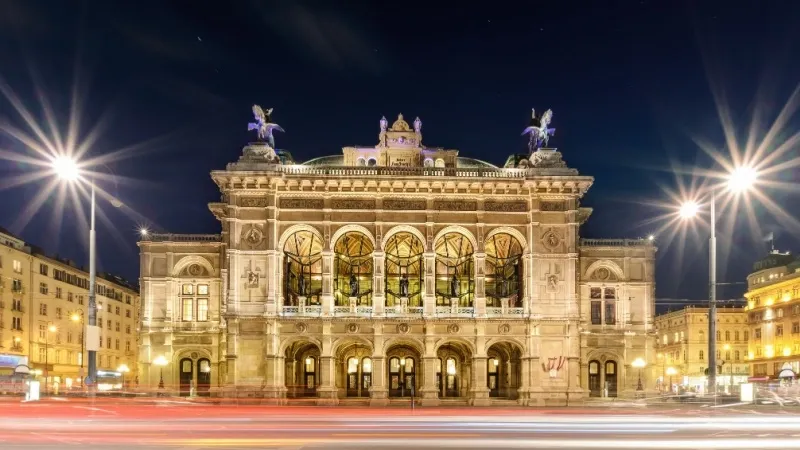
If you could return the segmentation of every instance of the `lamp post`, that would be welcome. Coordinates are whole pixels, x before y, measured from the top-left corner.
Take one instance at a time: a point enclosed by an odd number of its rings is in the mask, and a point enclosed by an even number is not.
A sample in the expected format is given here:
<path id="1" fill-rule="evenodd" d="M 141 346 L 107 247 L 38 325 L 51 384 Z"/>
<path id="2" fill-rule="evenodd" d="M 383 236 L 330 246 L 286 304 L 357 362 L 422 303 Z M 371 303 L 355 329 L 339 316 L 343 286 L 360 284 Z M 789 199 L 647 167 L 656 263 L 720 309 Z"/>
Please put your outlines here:
<path id="1" fill-rule="evenodd" d="M 669 377 L 669 385 L 670 393 L 674 392 L 673 391 L 673 388 L 672 377 L 677 374 L 677 370 L 673 367 L 669 367 L 666 369 L 666 373 Z"/>
<path id="2" fill-rule="evenodd" d="M 401 373 L 401 378 L 400 382 L 401 388 L 401 398 L 404 397 L 405 389 L 405 370 L 406 360 L 404 357 L 400 359 Z"/>
<path id="3" fill-rule="evenodd" d="M 639 369 L 639 372 L 637 386 L 637 391 L 643 391 L 642 377 L 642 373 L 643 369 L 646 365 L 646 362 L 641 358 L 636 358 L 632 363 L 632 367 Z"/>
<path id="4" fill-rule="evenodd" d="M 716 197 L 716 188 L 710 188 L 710 226 L 709 249 L 709 297 L 708 330 L 709 335 L 708 346 L 709 361 L 716 361 L 716 289 L 717 285 L 716 268 L 716 213 L 715 209 Z M 747 191 L 755 182 L 758 175 L 754 168 L 747 166 L 740 166 L 727 176 L 727 189 L 734 193 L 741 193 Z M 695 217 L 699 213 L 700 207 L 696 201 L 689 201 L 681 205 L 679 213 L 682 218 L 687 219 Z M 710 395 L 716 394 L 716 367 L 709 367 L 708 374 L 708 387 Z"/>
<path id="5" fill-rule="evenodd" d="M 99 332 L 96 328 L 97 320 L 96 289 L 96 255 L 95 210 L 96 202 L 95 197 L 95 184 L 93 178 L 89 177 L 88 181 L 90 185 L 90 219 L 89 242 L 89 285 L 88 322 L 84 339 L 93 338 L 92 342 L 85 347 L 88 351 L 88 378 L 91 396 L 96 388 L 98 342 L 94 337 L 99 336 Z M 68 182 L 78 182 L 81 178 L 81 169 L 75 160 L 66 156 L 60 156 L 53 160 L 51 166 L 56 175 L 61 179 Z M 113 197 L 111 202 L 114 207 L 119 207 L 123 204 Z M 94 331 L 89 334 L 89 330 Z"/>
<path id="6" fill-rule="evenodd" d="M 83 324 L 83 315 L 78 313 L 73 313 L 70 318 L 74 322 L 80 323 L 82 331 L 81 342 L 80 370 L 80 384 L 83 389 L 84 385 L 84 376 L 85 378 L 84 369 L 85 343 L 86 340 L 85 331 L 82 326 Z"/>
<path id="7" fill-rule="evenodd" d="M 153 364 L 160 367 L 160 377 L 158 386 L 159 392 L 159 396 L 163 394 L 164 385 L 163 372 L 163 367 L 167 365 L 168 363 L 167 359 L 162 355 L 153 360 Z"/>
<path id="8" fill-rule="evenodd" d="M 125 364 L 121 364 L 117 369 L 117 371 L 121 373 L 122 377 L 122 390 L 124 393 L 125 389 L 125 374 L 129 372 L 131 372 L 130 371 L 129 367 Z"/>
<path id="9" fill-rule="evenodd" d="M 45 335 L 45 367 L 44 371 L 45 381 L 45 395 L 49 395 L 49 386 L 48 382 L 49 374 L 49 347 L 48 349 L 49 341 L 49 334 L 57 331 L 56 327 L 52 322 L 48 322 L 47 329 Z"/>

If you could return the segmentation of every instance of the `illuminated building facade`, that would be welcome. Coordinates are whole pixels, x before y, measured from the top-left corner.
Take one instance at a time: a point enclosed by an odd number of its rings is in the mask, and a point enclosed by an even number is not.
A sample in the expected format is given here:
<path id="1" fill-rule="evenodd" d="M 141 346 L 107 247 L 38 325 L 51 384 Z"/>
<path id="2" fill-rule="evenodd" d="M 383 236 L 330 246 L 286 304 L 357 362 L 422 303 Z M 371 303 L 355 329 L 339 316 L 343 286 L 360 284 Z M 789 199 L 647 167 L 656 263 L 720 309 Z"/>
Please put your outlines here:
<path id="1" fill-rule="evenodd" d="M 655 321 L 657 333 L 657 369 L 662 391 L 673 391 L 686 390 L 696 392 L 705 392 L 707 385 L 706 370 L 714 359 L 708 357 L 708 307 L 688 306 L 684 308 L 656 316 Z M 727 392 L 737 392 L 739 384 L 746 383 L 749 375 L 748 344 L 750 330 L 747 320 L 747 313 L 743 307 L 721 307 L 717 307 L 717 385 Z"/>
<path id="2" fill-rule="evenodd" d="M 749 352 L 752 376 L 756 378 L 776 378 L 787 363 L 795 374 L 800 373 L 800 260 L 787 253 L 773 252 L 754 264 L 754 271 L 747 278 L 748 290 L 746 294 L 750 333 Z"/>
<path id="3" fill-rule="evenodd" d="M 594 180 L 565 165 L 556 149 L 539 148 L 531 154 L 510 156 L 504 168 L 458 155 L 458 150 L 422 146 L 421 120 L 409 125 L 400 115 L 392 125 L 381 119 L 377 146 L 344 148 L 340 155 L 322 157 L 300 164 L 262 142 L 247 145 L 240 160 L 210 174 L 222 193 L 222 200 L 208 205 L 221 224 L 220 235 L 149 234 L 140 241 L 143 331 L 140 363 L 152 387 L 158 384 L 162 369 L 152 362 L 165 358 L 164 383 L 188 395 L 193 385 L 201 395 L 254 395 L 275 399 L 311 396 L 320 404 L 359 403 L 382 405 L 413 395 L 422 404 L 488 404 L 557 405 L 586 396 L 634 396 L 639 375 L 645 377 L 645 389 L 654 390 L 654 246 L 650 240 L 580 239 L 579 228 L 592 211 L 579 203 Z M 630 365 L 638 357 L 648 364 L 642 373 Z"/>
<path id="4" fill-rule="evenodd" d="M 88 274 L 73 262 L 47 256 L 38 249 L 7 232 L 0 230 L 0 268 L 2 275 L 0 282 L 0 359 L 3 363 L 2 371 L 8 375 L 20 364 L 26 365 L 47 384 L 41 390 L 50 392 L 81 387 L 81 381 L 88 373 L 85 346 L 83 342 L 84 319 L 88 317 Z M 136 383 L 138 355 L 139 295 L 137 289 L 122 279 L 108 274 L 98 274 L 96 288 L 98 307 L 98 325 L 102 325 L 100 349 L 98 353 L 98 369 L 105 372 L 115 372 L 124 365 L 129 369 L 126 385 Z M 121 384 L 121 375 L 114 381 L 105 384 Z"/>

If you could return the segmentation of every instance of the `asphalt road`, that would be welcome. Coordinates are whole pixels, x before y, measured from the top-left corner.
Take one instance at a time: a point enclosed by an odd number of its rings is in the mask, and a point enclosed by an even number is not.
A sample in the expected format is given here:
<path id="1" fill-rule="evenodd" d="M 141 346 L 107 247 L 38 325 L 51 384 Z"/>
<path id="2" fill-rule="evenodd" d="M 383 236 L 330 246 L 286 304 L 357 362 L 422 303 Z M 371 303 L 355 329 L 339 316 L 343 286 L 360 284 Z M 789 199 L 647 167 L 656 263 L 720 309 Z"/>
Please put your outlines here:
<path id="1" fill-rule="evenodd" d="M 556 449 L 745 449 L 800 448 L 800 409 L 660 407 L 656 408 L 580 408 L 538 409 L 501 408 L 399 409 L 195 405 L 169 401 L 142 403 L 112 401 L 31 403 L 0 402 L 0 450 L 31 449 L 197 449 L 358 449 L 461 448 L 480 449 L 516 448 Z"/>

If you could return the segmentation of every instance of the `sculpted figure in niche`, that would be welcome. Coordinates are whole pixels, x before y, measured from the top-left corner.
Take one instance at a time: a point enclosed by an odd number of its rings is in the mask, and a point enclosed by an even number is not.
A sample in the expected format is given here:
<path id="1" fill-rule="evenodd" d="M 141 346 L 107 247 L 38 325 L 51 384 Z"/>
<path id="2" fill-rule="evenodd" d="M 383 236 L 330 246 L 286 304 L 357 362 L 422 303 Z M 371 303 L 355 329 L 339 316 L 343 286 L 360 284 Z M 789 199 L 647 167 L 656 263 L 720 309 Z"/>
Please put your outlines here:
<path id="1" fill-rule="evenodd" d="M 460 293 L 459 285 L 456 272 L 454 273 L 451 279 L 450 287 L 450 291 L 451 297 L 456 298 L 454 297 L 459 297 Z"/>
<path id="2" fill-rule="evenodd" d="M 408 275 L 404 273 L 401 277 L 399 284 L 400 292 L 400 296 L 403 297 L 407 297 L 408 295 L 409 285 L 409 281 L 407 276 Z"/>
<path id="3" fill-rule="evenodd" d="M 558 277 L 555 275 L 550 275 L 548 278 L 548 287 L 552 290 L 556 290 L 557 288 Z"/>
<path id="4" fill-rule="evenodd" d="M 351 273 L 349 282 L 350 286 L 350 295 L 351 297 L 355 297 L 357 296 L 359 292 L 359 288 L 358 281 L 355 275 Z"/>
<path id="5" fill-rule="evenodd" d="M 248 284 L 251 286 L 257 286 L 259 281 L 259 277 L 258 273 L 251 271 L 248 274 Z"/>
<path id="6" fill-rule="evenodd" d="M 306 295 L 306 285 L 305 276 L 301 275 L 298 281 L 298 293 L 301 297 Z"/>
<path id="7" fill-rule="evenodd" d="M 508 280 L 504 277 L 500 280 L 500 284 L 498 288 L 498 291 L 499 297 L 503 298 L 507 297 L 508 293 Z"/>
<path id="8" fill-rule="evenodd" d="M 385 116 L 381 118 L 380 123 L 380 129 L 383 133 L 384 132 L 387 130 L 388 122 Z"/>

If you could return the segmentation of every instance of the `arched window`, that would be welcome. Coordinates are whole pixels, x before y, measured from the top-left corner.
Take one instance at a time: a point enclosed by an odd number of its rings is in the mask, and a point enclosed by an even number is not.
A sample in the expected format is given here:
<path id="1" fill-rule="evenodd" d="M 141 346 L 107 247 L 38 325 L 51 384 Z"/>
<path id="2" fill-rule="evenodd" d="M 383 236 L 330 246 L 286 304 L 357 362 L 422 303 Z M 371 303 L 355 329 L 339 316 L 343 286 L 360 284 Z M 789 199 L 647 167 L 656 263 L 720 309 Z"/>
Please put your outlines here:
<path id="1" fill-rule="evenodd" d="M 425 158 L 423 163 L 424 167 L 433 167 L 434 165 L 434 161 L 430 158 Z"/>
<path id="2" fill-rule="evenodd" d="M 522 288 L 523 271 L 522 258 L 523 249 L 519 241 L 509 233 L 498 233 L 491 236 L 485 243 L 486 258 L 485 279 L 487 306 L 500 307 L 502 298 L 509 298 L 509 306 L 515 307 L 520 304 L 523 293 Z"/>
<path id="3" fill-rule="evenodd" d="M 597 360 L 593 360 L 589 362 L 588 371 L 588 379 L 590 395 L 592 397 L 601 397 L 601 385 L 600 364 Z"/>
<path id="4" fill-rule="evenodd" d="M 459 233 L 447 233 L 438 239 L 435 245 L 436 261 L 436 290 L 437 306 L 451 306 L 451 299 L 457 299 L 459 305 L 465 307 L 472 307 L 474 295 L 473 262 L 473 245 L 467 237 Z"/>
<path id="5" fill-rule="evenodd" d="M 340 306 L 348 306 L 350 297 L 356 297 L 357 304 L 371 305 L 373 270 L 373 246 L 370 240 L 364 234 L 357 232 L 348 232 L 339 238 L 334 246 L 335 259 L 334 278 L 334 284 L 336 304 Z"/>
<path id="6" fill-rule="evenodd" d="M 408 306 L 421 306 L 421 294 L 423 283 L 423 261 L 424 245 L 414 234 L 407 232 L 400 232 L 391 236 L 387 241 L 385 248 L 385 277 L 387 306 L 393 306 L 400 305 L 400 297 L 408 297 Z"/>
<path id="7" fill-rule="evenodd" d="M 444 159 L 440 158 L 437 158 L 435 161 L 435 167 L 439 168 L 443 168 L 445 167 L 445 163 Z"/>
<path id="8" fill-rule="evenodd" d="M 377 165 L 377 162 L 375 158 L 369 158 L 367 162 L 367 165 L 371 167 Z"/>
<path id="9" fill-rule="evenodd" d="M 322 243 L 319 237 L 314 233 L 304 230 L 293 233 L 286 241 L 284 245 L 284 299 L 286 305 L 297 305 L 300 298 L 304 297 L 307 304 L 319 304 L 322 287 Z"/>
<path id="10" fill-rule="evenodd" d="M 362 157 L 358 157 L 356 161 L 356 166 L 366 166 L 366 162 L 364 158 Z"/>

